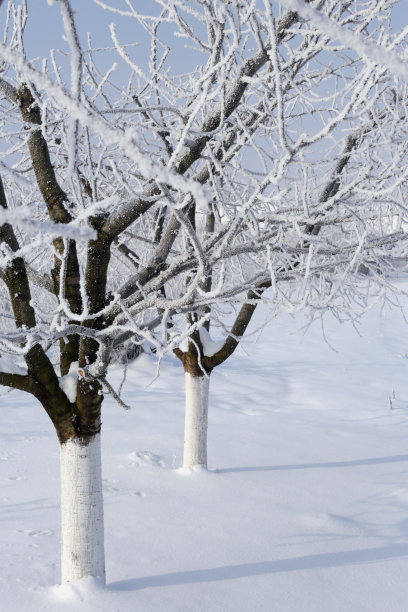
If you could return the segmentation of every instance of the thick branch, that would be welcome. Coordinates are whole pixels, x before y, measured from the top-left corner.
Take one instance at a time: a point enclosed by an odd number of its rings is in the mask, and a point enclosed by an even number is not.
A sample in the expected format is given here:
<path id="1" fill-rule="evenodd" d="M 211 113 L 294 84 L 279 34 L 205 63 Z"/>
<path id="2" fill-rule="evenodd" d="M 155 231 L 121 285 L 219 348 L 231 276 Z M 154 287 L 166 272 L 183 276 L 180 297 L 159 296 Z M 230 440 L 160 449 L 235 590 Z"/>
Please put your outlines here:
<path id="1" fill-rule="evenodd" d="M 30 154 L 38 186 L 46 204 L 50 217 L 54 222 L 63 223 L 68 223 L 73 220 L 71 214 L 67 211 L 65 206 L 68 202 L 68 197 L 58 183 L 51 160 L 47 143 L 40 128 L 32 130 L 28 142 Z M 40 109 L 35 101 L 31 92 L 27 85 L 23 84 L 18 91 L 21 114 L 24 121 L 30 124 L 41 126 L 42 121 Z"/>
<path id="2" fill-rule="evenodd" d="M 40 345 L 36 344 L 24 357 L 28 368 L 28 376 L 9 374 L 0 375 L 1 384 L 32 393 L 36 397 L 41 401 L 54 424 L 59 435 L 65 435 L 66 425 L 62 426 L 63 421 L 69 423 L 67 416 L 71 411 L 68 399 L 59 386 L 59 382 L 51 362 Z M 15 258 L 9 266 L 7 266 L 2 276 L 8 288 L 15 321 L 17 327 L 30 329 L 35 327 L 36 323 L 34 310 L 31 305 L 31 294 L 25 264 L 23 258 Z M 19 247 L 18 243 L 12 228 L 9 224 L 3 224 L 0 228 L 0 242 L 6 242 L 11 250 L 16 251 Z M 7 208 L 7 203 L 2 182 L 0 177 L 0 204 L 2 208 Z"/>
<path id="3" fill-rule="evenodd" d="M 16 88 L 11 84 L 6 81 L 2 78 L 0 76 L 0 95 L 1 95 L 7 98 L 11 103 L 18 104 L 19 102 L 18 93 Z"/>
<path id="4" fill-rule="evenodd" d="M 13 311 L 16 326 L 19 328 L 24 326 L 28 328 L 34 327 L 36 323 L 34 310 L 31 305 L 31 294 L 26 270 L 24 261 L 21 257 L 13 258 L 10 264 L 4 270 L 2 277 L 7 286 Z M 19 249 L 19 245 L 11 225 L 7 223 L 0 226 L 0 243 L 6 243 L 11 250 L 15 252 Z M 7 210 L 7 202 L 1 177 L 0 178 L 0 207 Z"/>
<path id="5" fill-rule="evenodd" d="M 210 357 L 202 356 L 203 365 L 206 369 L 211 370 L 215 367 L 221 364 L 232 355 L 244 334 L 252 318 L 258 303 L 253 303 L 254 300 L 259 300 L 265 290 L 271 286 L 271 281 L 266 281 L 256 291 L 250 290 L 247 295 L 247 300 L 252 303 L 244 303 L 241 308 L 228 337 L 219 351 Z"/>
<path id="6" fill-rule="evenodd" d="M 27 392 L 31 392 L 32 379 L 26 375 L 21 375 L 10 373 L 4 372 L 0 372 L 0 385 Z"/>
<path id="7" fill-rule="evenodd" d="M 28 143 L 32 163 L 38 186 L 46 204 L 50 218 L 57 223 L 69 223 L 73 218 L 66 207 L 68 203 L 68 197 L 58 183 L 51 160 L 47 143 L 40 128 L 32 130 Z M 62 258 L 66 258 L 66 271 L 64 293 L 72 312 L 79 314 L 82 308 L 79 267 L 75 242 L 70 239 L 67 244 L 67 252 L 65 252 L 64 241 L 60 238 L 56 238 L 53 243 L 60 257 L 55 257 L 52 273 L 55 295 L 59 294 L 61 281 L 60 280 Z M 18 89 L 18 95 L 21 113 L 24 121 L 33 125 L 41 126 L 42 122 L 40 110 L 29 88 L 24 84 Z M 78 359 L 79 345 L 79 338 L 75 336 L 70 336 L 67 343 L 62 340 L 60 344 L 61 352 L 60 366 L 62 375 L 68 373 L 71 363 Z"/>

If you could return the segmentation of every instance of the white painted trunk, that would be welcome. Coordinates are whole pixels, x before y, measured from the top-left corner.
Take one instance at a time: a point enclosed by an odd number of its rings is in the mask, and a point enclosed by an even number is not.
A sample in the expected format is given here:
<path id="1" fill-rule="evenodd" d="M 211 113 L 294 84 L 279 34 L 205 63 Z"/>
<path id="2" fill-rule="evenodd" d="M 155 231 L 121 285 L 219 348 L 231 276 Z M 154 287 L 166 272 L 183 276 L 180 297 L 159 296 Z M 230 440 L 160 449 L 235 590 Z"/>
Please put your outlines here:
<path id="1" fill-rule="evenodd" d="M 104 531 L 101 464 L 100 434 L 96 434 L 86 445 L 83 438 L 73 438 L 60 446 L 61 478 L 61 521 L 62 543 L 61 574 L 62 582 L 71 582 L 88 576 L 99 577 L 104 581 L 105 577 L 104 552 Z"/>
<path id="2" fill-rule="evenodd" d="M 197 377 L 193 376 L 189 373 L 185 371 L 185 394 L 186 398 L 185 421 L 184 452 L 183 467 L 188 468 L 199 466 L 207 467 L 207 440 L 208 418 L 208 404 L 210 377 L 203 376 Z"/>

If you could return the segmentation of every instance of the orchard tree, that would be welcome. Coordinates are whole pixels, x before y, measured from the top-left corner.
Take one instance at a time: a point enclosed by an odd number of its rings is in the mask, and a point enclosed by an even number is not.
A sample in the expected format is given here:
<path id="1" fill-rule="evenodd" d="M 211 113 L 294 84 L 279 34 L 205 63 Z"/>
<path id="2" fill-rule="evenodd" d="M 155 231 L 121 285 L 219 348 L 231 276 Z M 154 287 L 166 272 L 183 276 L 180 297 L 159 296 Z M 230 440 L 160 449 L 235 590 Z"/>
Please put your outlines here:
<path id="1" fill-rule="evenodd" d="M 406 113 L 388 65 L 390 55 L 406 42 L 404 33 L 391 34 L 390 21 L 393 2 L 314 2 L 320 12 L 307 22 L 294 12 L 279 13 L 279 4 L 265 1 L 249 8 L 246 3 L 206 2 L 188 3 L 180 1 L 164 5 L 160 17 L 141 16 L 135 9 L 122 12 L 124 17 L 148 24 L 152 35 L 152 51 L 148 74 L 156 75 L 153 84 L 144 79 L 143 91 L 152 91 L 154 100 L 163 102 L 163 96 L 184 112 L 184 119 L 161 113 L 158 105 L 144 103 L 143 112 L 166 167 L 174 167 L 205 187 L 206 202 L 168 192 L 168 200 L 158 213 L 155 237 L 162 244 L 150 262 L 152 268 L 166 267 L 155 282 L 162 295 L 156 303 L 163 316 L 160 334 L 152 336 L 158 354 L 173 349 L 185 369 L 186 405 L 184 467 L 207 466 L 208 397 L 211 371 L 233 355 L 259 303 L 270 303 L 275 312 L 311 307 L 314 311 L 365 308 L 370 297 L 388 284 L 382 268 L 389 266 L 390 245 L 403 244 L 403 186 L 406 164 L 404 141 L 400 137 L 398 147 L 392 137 Z M 208 57 L 192 75 L 171 81 L 164 60 L 168 51 L 165 32 L 169 23 L 177 24 L 179 36 L 189 41 L 190 47 Z M 122 294 L 132 304 L 141 297 L 134 290 L 144 279 L 143 272 L 130 279 Z M 169 297 L 182 299 L 189 292 L 193 303 L 180 309 L 169 305 Z M 384 51 L 377 64 L 364 54 L 365 49 Z M 190 158 L 180 157 L 180 132 Z M 98 0 L 97 4 L 117 14 L 120 10 Z M 121 53 L 128 65 L 141 74 L 128 55 Z M 210 323 L 218 336 L 215 342 L 209 335 Z M 121 45 L 113 31 L 113 43 Z M 165 49 L 158 60 L 157 49 Z M 185 260 L 185 248 L 191 257 Z"/>
<path id="2" fill-rule="evenodd" d="M 149 236 L 168 189 L 184 191 L 187 197 L 204 197 L 192 182 L 184 179 L 181 172 L 163 167 L 162 163 L 144 150 L 148 124 L 137 97 L 137 87 L 130 81 L 123 91 L 109 81 L 110 70 L 101 75 L 91 48 L 84 52 L 80 43 L 70 2 L 59 0 L 59 6 L 70 52 L 68 66 L 64 65 L 65 54 L 54 53 L 38 67 L 27 59 L 24 34 L 29 18 L 26 2 L 8 2 L 5 41 L 1 44 L 2 74 L 0 80 L 2 137 L 0 199 L 2 209 L 1 242 L 1 384 L 29 393 L 39 400 L 53 423 L 60 443 L 62 534 L 62 581 L 71 581 L 87 576 L 105 577 L 100 440 L 102 392 L 107 391 L 123 404 L 105 378 L 113 353 L 139 329 L 134 320 L 141 315 L 145 336 L 149 337 L 149 328 L 157 324 L 156 304 L 158 267 L 148 265 L 153 253 L 159 258 L 160 252 Z M 131 293 L 119 289 L 129 275 L 129 265 L 145 276 Z M 70 90 L 65 86 L 63 73 L 70 68 Z M 138 311 L 134 313 L 125 298 L 133 296 Z M 141 230 L 141 241 L 132 233 L 124 238 L 125 232 Z M 156 315 L 150 325 L 144 320 L 153 310 Z M 176 305 L 191 304 L 189 294 Z"/>
<path id="3" fill-rule="evenodd" d="M 173 349 L 184 364 L 187 386 L 187 407 L 193 406 L 193 416 L 187 418 L 185 466 L 206 465 L 204 435 L 191 438 L 190 431 L 206 433 L 209 374 L 232 354 L 245 331 L 256 305 L 265 298 L 276 308 L 326 307 L 356 294 L 356 271 L 363 260 L 374 271 L 368 282 L 375 280 L 383 251 L 404 238 L 400 188 L 405 178 L 405 148 L 402 140 L 391 140 L 404 111 L 398 87 L 391 89 L 387 68 L 364 59 L 307 22 L 296 12 L 282 9 L 274 2 L 252 3 L 223 0 L 125 2 L 122 9 L 98 0 L 94 4 L 135 25 L 131 32 L 140 39 L 124 45 L 112 24 L 109 45 L 94 48 L 91 35 L 82 43 L 69 0 L 48 1 L 53 20 L 59 10 L 67 42 L 61 52 L 51 51 L 49 57 L 31 60 L 25 44 L 29 15 L 26 2 L 14 0 L 1 7 L 6 16 L 5 38 L 0 45 L 1 206 L 0 247 L 1 293 L 0 384 L 30 393 L 42 404 L 55 427 L 61 450 L 62 581 L 71 581 L 87 576 L 104 577 L 103 524 L 100 448 L 102 394 L 109 392 L 124 405 L 106 378 L 108 366 L 120 351 L 148 340 L 160 356 Z M 313 2 L 333 22 L 377 43 L 397 48 L 404 40 L 386 29 L 391 2 Z M 220 328 L 222 344 L 215 350 L 208 340 L 210 319 Z M 226 307 L 240 310 L 231 327 L 221 316 Z M 106 65 L 106 53 L 115 62 Z"/>

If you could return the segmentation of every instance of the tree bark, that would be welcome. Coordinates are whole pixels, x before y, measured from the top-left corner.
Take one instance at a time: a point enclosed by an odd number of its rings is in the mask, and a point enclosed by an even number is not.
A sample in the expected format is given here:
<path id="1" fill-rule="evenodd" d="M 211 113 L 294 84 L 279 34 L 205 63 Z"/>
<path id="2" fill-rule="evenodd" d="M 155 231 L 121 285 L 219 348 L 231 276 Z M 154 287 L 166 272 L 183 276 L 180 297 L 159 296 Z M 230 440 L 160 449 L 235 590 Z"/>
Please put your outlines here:
<path id="1" fill-rule="evenodd" d="M 104 545 L 104 530 L 101 463 L 100 434 L 90 437 L 80 437 L 72 438 L 60 445 L 61 479 L 61 530 L 62 538 L 61 561 L 61 579 L 63 583 L 75 581 L 88 576 L 97 577 L 105 582 Z"/>
<path id="2" fill-rule="evenodd" d="M 184 454 L 183 463 L 183 467 L 188 468 L 199 466 L 207 469 L 207 441 L 208 419 L 208 406 L 210 375 L 204 376 L 196 376 L 185 370 L 185 396 L 186 400 L 185 413 Z"/>

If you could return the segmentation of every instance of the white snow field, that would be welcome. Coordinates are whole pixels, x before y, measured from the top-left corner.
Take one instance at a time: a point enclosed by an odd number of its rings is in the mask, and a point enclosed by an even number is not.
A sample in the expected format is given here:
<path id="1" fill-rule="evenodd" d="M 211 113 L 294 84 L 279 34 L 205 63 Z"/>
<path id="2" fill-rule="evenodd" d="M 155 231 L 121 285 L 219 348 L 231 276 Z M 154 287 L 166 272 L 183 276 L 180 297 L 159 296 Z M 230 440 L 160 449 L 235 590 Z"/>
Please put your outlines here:
<path id="1" fill-rule="evenodd" d="M 92 579 L 60 587 L 59 450 L 56 436 L 42 407 L 17 391 L 1 397 L 0 448 L 1 481 L 0 531 L 0 607 L 2 611 L 161 612 L 406 612 L 408 608 L 408 326 L 399 311 L 374 309 L 363 318 L 359 337 L 350 325 L 327 318 L 326 335 L 336 353 L 323 340 L 319 326 L 313 326 L 304 337 L 299 330 L 306 319 L 282 314 L 257 336 L 253 335 L 229 362 L 212 374 L 209 437 L 209 471 L 181 471 L 183 439 L 183 369 L 175 359 L 163 362 L 159 378 L 148 387 L 155 374 L 154 359 L 143 355 L 129 368 L 123 397 L 134 409 L 125 413 L 108 398 L 104 405 L 103 446 L 107 587 Z M 121 378 L 117 372 L 110 378 L 117 386 Z"/>

